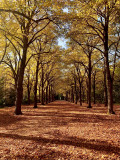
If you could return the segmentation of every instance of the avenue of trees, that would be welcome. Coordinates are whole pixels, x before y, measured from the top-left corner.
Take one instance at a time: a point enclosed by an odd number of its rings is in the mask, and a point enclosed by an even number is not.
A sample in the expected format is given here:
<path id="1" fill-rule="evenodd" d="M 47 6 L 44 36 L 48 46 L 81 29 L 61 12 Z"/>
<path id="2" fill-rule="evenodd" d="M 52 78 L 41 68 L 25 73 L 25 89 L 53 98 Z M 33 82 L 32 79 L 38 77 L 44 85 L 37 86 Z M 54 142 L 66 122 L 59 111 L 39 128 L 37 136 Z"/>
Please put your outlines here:
<path id="1" fill-rule="evenodd" d="M 108 110 L 108 114 L 114 114 L 113 103 L 120 103 L 120 97 L 119 93 L 120 89 L 120 63 L 119 59 L 120 55 L 120 0 L 85 0 L 87 1 L 81 0 L 49 0 L 42 1 L 36 0 L 1 0 L 0 3 L 0 106 L 9 106 L 15 105 L 15 114 L 17 115 L 22 114 L 21 106 L 23 103 L 28 105 L 32 103 L 34 108 L 38 107 L 37 105 L 38 101 L 42 105 L 46 104 L 54 100 L 57 95 L 63 95 L 67 101 L 70 101 L 77 104 L 78 102 L 82 107 L 82 103 L 88 103 L 87 107 L 90 108 L 96 103 L 104 103 Z M 63 40 L 67 38 L 67 46 L 61 47 L 58 44 L 59 37 L 64 37 Z"/>

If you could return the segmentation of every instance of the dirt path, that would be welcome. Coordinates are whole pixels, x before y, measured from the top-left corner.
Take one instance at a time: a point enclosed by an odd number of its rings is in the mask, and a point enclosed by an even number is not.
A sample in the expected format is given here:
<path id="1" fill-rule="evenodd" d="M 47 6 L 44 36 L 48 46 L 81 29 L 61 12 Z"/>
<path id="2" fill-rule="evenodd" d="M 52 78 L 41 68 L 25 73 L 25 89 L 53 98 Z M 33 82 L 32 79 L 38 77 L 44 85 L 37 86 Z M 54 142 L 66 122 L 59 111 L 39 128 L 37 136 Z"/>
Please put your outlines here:
<path id="1" fill-rule="evenodd" d="M 89 160 L 120 160 L 120 106 L 115 106 L 116 115 L 106 115 L 106 108 L 101 105 L 97 105 L 90 109 L 86 108 L 86 105 L 82 106 L 77 105 L 64 101 L 57 101 L 50 104 L 42 106 L 39 104 L 39 108 L 35 109 L 31 106 L 23 106 L 22 109 L 23 115 L 19 116 L 13 115 L 14 107 L 8 108 L 0 109 L 0 160 L 20 160 L 24 159 L 29 160 L 48 160 L 82 160 L 80 159 Z"/>

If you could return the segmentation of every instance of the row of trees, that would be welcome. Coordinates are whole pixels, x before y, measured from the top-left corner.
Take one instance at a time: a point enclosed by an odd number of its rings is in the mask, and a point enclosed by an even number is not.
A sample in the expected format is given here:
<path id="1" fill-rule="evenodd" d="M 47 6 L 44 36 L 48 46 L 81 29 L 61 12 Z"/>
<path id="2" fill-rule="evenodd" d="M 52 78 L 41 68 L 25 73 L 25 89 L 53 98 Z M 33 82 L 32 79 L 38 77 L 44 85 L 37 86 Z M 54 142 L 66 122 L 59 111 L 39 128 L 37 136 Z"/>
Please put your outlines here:
<path id="1" fill-rule="evenodd" d="M 70 39 L 70 45 L 72 52 L 71 54 L 72 56 L 77 53 L 79 56 L 73 58 L 72 63 L 75 66 L 77 74 L 79 79 L 80 75 L 81 75 L 82 67 L 84 67 L 84 70 L 82 74 L 83 78 L 86 72 L 87 73 L 88 79 L 88 107 L 91 108 L 91 76 L 93 72 L 94 76 L 96 71 L 93 71 L 94 67 L 101 70 L 104 69 L 104 84 L 105 100 L 105 104 L 108 105 L 108 113 L 112 114 L 114 113 L 113 108 L 113 87 L 114 79 L 116 64 L 118 64 L 119 59 L 120 47 L 120 35 L 119 37 L 120 31 L 119 14 L 120 1 L 118 0 L 99 0 L 95 2 L 94 0 L 92 1 L 70 1 L 68 6 L 69 10 L 68 16 L 69 20 L 69 29 L 66 29 L 67 33 L 67 35 Z M 79 81 L 78 79 L 80 86 L 82 82 L 82 77 Z M 80 100 L 81 102 L 81 97 Z"/>
<path id="2" fill-rule="evenodd" d="M 64 76 L 65 77 L 64 82 L 64 89 L 63 87 L 65 98 L 66 96 L 66 100 L 77 104 L 78 102 L 82 107 L 82 103 L 88 103 L 88 108 L 90 108 L 95 105 L 93 104 L 100 103 L 104 103 L 104 104 L 107 108 L 108 102 L 106 80 L 106 78 L 104 72 L 104 61 L 99 61 L 99 64 L 96 64 L 91 71 L 91 92 L 89 92 L 89 74 L 87 66 L 88 63 L 87 62 L 85 67 L 84 65 L 79 62 L 79 63 L 72 59 L 72 61 L 67 66 L 66 72 Z M 120 72 L 119 67 L 120 63 L 117 63 L 117 68 L 115 72 L 115 74 L 113 86 L 113 102 L 116 103 L 120 103 L 119 95 L 120 85 L 119 76 Z M 90 102 L 89 99 L 89 93 L 90 95 Z M 100 68 L 97 66 L 101 66 Z"/>
<path id="3" fill-rule="evenodd" d="M 37 108 L 37 102 L 41 103 L 42 104 L 47 103 L 52 101 L 54 97 L 54 87 L 57 79 L 60 73 L 59 67 L 58 66 L 58 62 L 60 59 L 58 49 L 56 48 L 57 49 L 53 52 L 48 52 L 35 53 L 31 59 L 28 63 L 25 69 L 24 75 L 23 86 L 23 101 L 21 102 L 29 104 L 34 102 L 34 108 Z M 3 62 L 2 60 L 2 65 L 0 66 L 1 70 L 1 78 L 0 82 L 1 86 L 1 95 L 0 97 L 1 101 L 0 105 L 14 105 L 15 103 L 17 85 L 17 81 L 18 75 L 17 75 L 19 67 L 17 63 L 18 61 L 16 58 L 16 54 L 13 54 L 11 51 L 10 55 L 6 52 Z M 32 53 L 34 53 L 34 50 L 32 50 Z M 40 42 L 39 40 L 36 41 Z"/>
<path id="4" fill-rule="evenodd" d="M 16 104 L 15 114 L 22 114 L 21 110 L 21 106 L 23 97 L 23 86 L 27 83 L 28 100 L 30 104 L 30 93 L 31 89 L 32 82 L 31 84 L 32 79 L 30 72 L 34 72 L 33 78 L 34 88 L 34 107 L 37 108 L 37 88 L 39 82 L 39 88 L 41 88 L 41 103 L 44 104 L 44 91 L 46 88 L 46 101 L 48 101 L 47 96 L 49 87 L 49 93 L 52 92 L 52 84 L 55 78 L 55 74 L 57 67 L 56 62 L 58 58 L 58 49 L 55 45 L 57 35 L 56 30 L 57 23 L 55 19 L 56 17 L 56 9 L 54 9 L 54 4 L 50 1 L 40 1 L 42 2 L 31 0 L 25 1 L 1 1 L 0 4 L 1 5 L 0 12 L 0 28 L 2 41 L 1 42 L 1 64 L 7 65 L 10 71 L 8 74 L 10 73 L 14 81 L 14 86 L 16 95 L 16 99 L 15 106 Z M 58 7 L 57 12 L 59 12 L 59 6 L 61 6 L 61 2 L 57 5 Z M 50 93 L 49 96 L 50 98 Z"/>
<path id="5" fill-rule="evenodd" d="M 91 99 L 95 103 L 97 95 L 100 97 L 102 102 L 104 97 L 105 106 L 108 106 L 108 113 L 113 114 L 113 91 L 115 91 L 119 85 L 119 69 L 115 70 L 117 65 L 119 67 L 120 26 L 119 20 L 120 0 L 115 0 L 81 1 L 74 0 L 60 1 L 40 1 L 35 0 L 5 1 L 4 0 L 0 2 L 1 5 L 0 10 L 0 29 L 1 33 L 0 48 L 0 57 L 1 69 L 5 68 L 7 74 L 8 80 L 13 83 L 16 96 L 16 105 L 15 114 L 22 114 L 21 107 L 23 97 L 27 93 L 28 102 L 30 105 L 30 93 L 33 92 L 34 98 L 34 107 L 37 108 L 37 96 L 40 102 L 40 94 L 41 96 L 41 102 L 43 105 L 46 98 L 46 104 L 49 100 L 50 92 L 53 92 L 53 87 L 55 92 L 66 94 L 66 99 L 70 98 L 71 94 L 71 100 L 77 102 L 79 98 L 80 106 L 85 99 L 88 103 L 88 107 L 91 108 Z M 57 39 L 61 34 L 69 39 L 68 44 L 68 48 L 61 50 L 57 45 Z M 5 85 L 5 80 L 3 80 L 4 76 L 1 76 L 1 83 Z M 117 98 L 118 93 L 114 92 Z M 65 76 L 61 76 L 62 73 Z M 93 93 L 93 99 L 91 98 Z"/>

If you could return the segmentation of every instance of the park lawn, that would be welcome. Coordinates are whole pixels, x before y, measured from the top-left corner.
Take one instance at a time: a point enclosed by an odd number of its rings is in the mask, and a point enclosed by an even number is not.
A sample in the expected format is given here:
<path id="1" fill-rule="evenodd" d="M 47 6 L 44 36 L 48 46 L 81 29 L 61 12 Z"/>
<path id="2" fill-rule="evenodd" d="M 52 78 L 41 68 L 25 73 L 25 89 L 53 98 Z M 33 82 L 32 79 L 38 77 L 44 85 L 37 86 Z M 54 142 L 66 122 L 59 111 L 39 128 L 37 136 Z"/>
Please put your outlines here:
<path id="1" fill-rule="evenodd" d="M 120 106 L 113 106 L 116 113 L 115 115 L 107 115 L 107 108 L 100 104 L 93 105 L 93 108 L 89 109 L 85 103 L 83 106 L 76 105 L 65 101 L 56 101 L 47 105 L 41 105 L 39 104 L 37 109 L 34 109 L 32 105 L 28 106 L 22 106 L 22 110 L 23 114 L 18 116 L 14 115 L 14 107 L 0 109 L 0 160 L 37 160 L 37 159 L 44 160 L 82 160 L 80 159 L 89 160 L 120 160 Z"/>

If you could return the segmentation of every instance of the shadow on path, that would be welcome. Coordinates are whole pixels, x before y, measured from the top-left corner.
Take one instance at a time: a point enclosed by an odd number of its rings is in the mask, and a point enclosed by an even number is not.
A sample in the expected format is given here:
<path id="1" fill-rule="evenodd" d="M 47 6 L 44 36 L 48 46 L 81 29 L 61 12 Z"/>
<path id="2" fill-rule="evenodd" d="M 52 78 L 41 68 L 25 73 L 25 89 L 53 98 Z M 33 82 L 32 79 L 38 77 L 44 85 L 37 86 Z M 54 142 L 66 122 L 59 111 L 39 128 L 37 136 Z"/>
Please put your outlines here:
<path id="1" fill-rule="evenodd" d="M 0 133 L 0 137 L 16 139 L 23 140 L 30 140 L 34 141 L 38 143 L 46 144 L 48 143 L 52 144 L 65 145 L 73 146 L 81 148 L 87 148 L 85 149 L 95 150 L 101 152 L 109 153 L 113 154 L 114 153 L 118 155 L 120 155 L 120 148 L 118 147 L 113 146 L 109 143 L 105 142 L 107 141 L 102 141 L 96 140 L 98 141 L 85 139 L 84 138 L 70 137 L 62 137 L 62 139 L 52 139 L 40 137 L 23 136 L 22 135 L 12 134 Z"/>
<path id="2" fill-rule="evenodd" d="M 0 127 L 11 126 L 9 125 L 14 124 L 20 121 L 26 120 L 26 117 L 17 116 L 7 113 L 2 113 L 4 114 L 0 114 Z"/>

